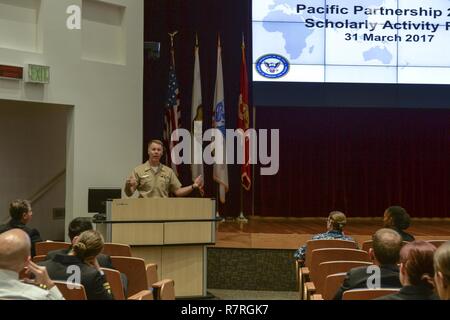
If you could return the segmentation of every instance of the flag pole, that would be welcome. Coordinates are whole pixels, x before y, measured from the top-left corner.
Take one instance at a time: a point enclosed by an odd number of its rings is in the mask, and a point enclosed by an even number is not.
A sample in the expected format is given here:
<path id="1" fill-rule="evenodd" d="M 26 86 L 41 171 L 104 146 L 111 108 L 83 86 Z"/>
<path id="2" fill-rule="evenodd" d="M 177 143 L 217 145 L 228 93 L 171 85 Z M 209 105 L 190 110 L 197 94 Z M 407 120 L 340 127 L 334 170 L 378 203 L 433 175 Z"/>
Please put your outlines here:
<path id="1" fill-rule="evenodd" d="M 220 208 L 219 210 L 220 204 L 221 203 L 220 196 L 220 190 L 221 186 L 219 182 L 217 185 L 216 183 L 216 199 L 220 200 L 217 202 L 219 205 L 217 205 L 216 219 L 219 219 L 220 223 L 221 222 L 225 221 L 225 218 L 220 216 Z M 218 41 L 217 43 L 218 49 L 221 48 L 220 34 L 218 34 Z M 215 128 L 215 123 L 214 126 Z"/>
<path id="2" fill-rule="evenodd" d="M 255 214 L 255 189 L 253 186 L 252 191 L 252 201 L 251 203 L 252 205 L 251 214 L 253 218 Z M 254 105 L 253 106 L 252 108 L 253 112 L 253 127 L 256 128 L 256 109 Z M 254 187 L 255 179 L 255 165 L 253 165 L 252 168 L 252 184 Z"/>
<path id="3" fill-rule="evenodd" d="M 175 64 L 174 47 L 174 38 L 178 33 L 178 31 L 174 31 L 173 33 L 168 33 L 171 42 L 170 43 L 171 47 L 170 53 L 171 51 L 171 62 L 174 68 L 175 68 Z"/>
<path id="4" fill-rule="evenodd" d="M 237 221 L 243 223 L 247 223 L 248 221 L 248 219 L 246 219 L 243 212 L 244 210 L 244 193 L 242 185 L 241 184 L 240 191 L 241 195 L 240 208 L 240 215 L 237 219 Z"/>
<path id="5" fill-rule="evenodd" d="M 222 219 L 220 215 L 220 208 L 219 210 L 220 205 L 220 184 L 216 184 L 216 199 L 218 199 L 219 200 L 218 203 L 219 204 L 216 209 L 217 209 L 216 216 L 216 218 L 221 219 Z M 220 35 L 218 35 L 218 47 L 220 47 Z"/>
<path id="6" fill-rule="evenodd" d="M 240 214 L 238 218 L 237 217 L 237 221 L 243 223 L 247 223 L 248 221 L 249 220 L 245 218 L 244 213 L 244 191 L 242 183 L 242 181 L 241 180 L 240 189 L 240 198 L 241 196 L 240 203 Z M 244 33 L 242 33 L 242 42 L 241 47 L 243 53 L 245 49 Z M 245 146 L 244 149 L 245 151 Z"/>
<path id="7" fill-rule="evenodd" d="M 252 190 L 251 203 L 251 216 L 254 217 L 255 215 L 255 176 L 256 166 L 252 164 L 251 169 L 252 173 L 251 182 L 253 186 Z M 253 98 L 252 101 L 252 112 L 253 112 L 252 116 L 253 124 L 253 128 L 257 129 L 256 124 L 256 109 Z"/>
<path id="8" fill-rule="evenodd" d="M 221 222 L 225 221 L 225 218 L 220 216 L 219 208 L 220 206 L 220 194 L 219 196 L 220 190 L 220 186 L 218 183 L 216 189 L 216 219 L 219 219 L 219 222 Z M 218 202 L 217 200 L 218 198 L 219 200 Z"/>

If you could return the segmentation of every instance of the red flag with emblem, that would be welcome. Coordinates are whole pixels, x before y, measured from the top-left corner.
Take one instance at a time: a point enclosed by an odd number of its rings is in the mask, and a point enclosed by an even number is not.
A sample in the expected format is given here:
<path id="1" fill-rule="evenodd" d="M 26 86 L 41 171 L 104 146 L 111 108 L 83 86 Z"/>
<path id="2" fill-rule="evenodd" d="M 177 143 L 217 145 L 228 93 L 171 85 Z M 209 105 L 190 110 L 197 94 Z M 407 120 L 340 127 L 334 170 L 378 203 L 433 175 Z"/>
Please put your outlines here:
<path id="1" fill-rule="evenodd" d="M 244 40 L 242 40 L 242 58 L 240 70 L 240 90 L 238 112 L 238 129 L 240 129 L 245 133 L 249 129 L 250 123 L 250 119 L 248 103 L 248 78 L 246 62 L 245 47 Z M 249 161 L 249 140 L 248 136 L 245 136 L 244 149 L 243 156 L 244 154 L 244 163 L 241 168 L 241 182 L 244 189 L 248 191 L 251 187 L 251 169 Z"/>

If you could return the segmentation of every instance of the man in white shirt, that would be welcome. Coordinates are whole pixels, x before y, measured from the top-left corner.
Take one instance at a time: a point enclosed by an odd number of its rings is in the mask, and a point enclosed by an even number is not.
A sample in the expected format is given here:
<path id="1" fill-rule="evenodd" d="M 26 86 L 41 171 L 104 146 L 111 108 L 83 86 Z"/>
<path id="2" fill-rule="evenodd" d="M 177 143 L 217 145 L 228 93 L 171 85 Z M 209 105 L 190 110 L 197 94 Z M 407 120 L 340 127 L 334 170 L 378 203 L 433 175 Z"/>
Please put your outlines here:
<path id="1" fill-rule="evenodd" d="M 46 268 L 35 264 L 31 261 L 30 252 L 31 244 L 29 236 L 23 231 L 19 229 L 13 229 L 0 234 L 0 299 L 9 299 L 20 300 L 24 299 L 35 300 L 64 300 L 63 296 L 48 275 Z M 19 272 L 25 267 L 28 273 L 34 274 L 34 279 L 32 283 L 24 283 L 19 280 Z"/>

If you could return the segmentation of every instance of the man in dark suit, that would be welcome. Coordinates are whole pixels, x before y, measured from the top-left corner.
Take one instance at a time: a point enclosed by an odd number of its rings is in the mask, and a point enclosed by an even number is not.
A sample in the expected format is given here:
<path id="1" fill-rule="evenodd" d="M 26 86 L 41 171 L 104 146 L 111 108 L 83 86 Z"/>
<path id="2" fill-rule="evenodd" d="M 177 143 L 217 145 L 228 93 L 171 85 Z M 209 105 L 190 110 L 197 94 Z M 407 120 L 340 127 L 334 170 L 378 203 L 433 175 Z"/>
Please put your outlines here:
<path id="1" fill-rule="evenodd" d="M 88 218 L 79 217 L 72 220 L 69 225 L 68 230 L 68 234 L 72 244 L 76 242 L 78 236 L 83 232 L 89 230 L 93 230 L 93 226 Z M 101 253 L 97 256 L 97 260 L 100 267 L 105 268 L 114 269 L 110 256 Z M 66 249 L 62 249 L 50 251 L 46 256 L 45 261 L 49 260 L 53 260 L 57 255 L 66 255 L 70 252 L 71 248 Z M 128 282 L 126 275 L 122 273 L 120 273 L 122 285 L 123 285 L 125 296 L 127 296 L 127 292 Z"/>
<path id="2" fill-rule="evenodd" d="M 374 263 L 379 267 L 379 273 L 374 272 L 374 266 L 352 268 L 347 274 L 342 285 L 338 290 L 333 300 L 341 300 L 344 291 L 355 289 L 362 289 L 377 286 L 381 288 L 402 288 L 399 277 L 399 269 L 397 265 L 399 259 L 399 255 L 402 244 L 402 237 L 394 230 L 385 228 L 377 231 L 373 236 L 373 248 L 369 250 L 369 255 Z M 379 276 L 379 279 L 373 278 Z"/>

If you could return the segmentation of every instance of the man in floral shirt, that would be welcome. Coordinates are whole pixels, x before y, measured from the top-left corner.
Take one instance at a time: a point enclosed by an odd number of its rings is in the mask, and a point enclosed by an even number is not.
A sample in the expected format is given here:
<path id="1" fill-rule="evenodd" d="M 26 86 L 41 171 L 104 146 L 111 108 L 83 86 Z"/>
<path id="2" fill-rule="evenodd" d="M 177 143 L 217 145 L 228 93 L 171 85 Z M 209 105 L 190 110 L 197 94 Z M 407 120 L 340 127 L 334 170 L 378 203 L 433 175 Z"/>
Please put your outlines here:
<path id="1" fill-rule="evenodd" d="M 338 211 L 334 211 L 329 214 L 327 221 L 327 232 L 314 235 L 311 240 L 328 239 L 333 239 L 354 241 L 354 239 L 348 236 L 344 235 L 343 230 L 346 223 L 346 217 L 344 213 Z M 301 247 L 294 253 L 294 257 L 304 263 L 306 250 L 306 244 Z M 356 242 L 354 247 L 357 247 Z"/>

